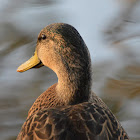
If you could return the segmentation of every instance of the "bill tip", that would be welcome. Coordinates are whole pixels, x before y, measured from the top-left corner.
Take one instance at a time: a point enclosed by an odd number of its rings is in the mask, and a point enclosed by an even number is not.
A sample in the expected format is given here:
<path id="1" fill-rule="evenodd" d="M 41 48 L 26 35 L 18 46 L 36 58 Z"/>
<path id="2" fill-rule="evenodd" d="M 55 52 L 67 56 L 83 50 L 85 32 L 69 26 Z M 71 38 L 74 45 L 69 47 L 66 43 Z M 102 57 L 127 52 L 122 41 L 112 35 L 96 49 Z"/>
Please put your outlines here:
<path id="1" fill-rule="evenodd" d="M 17 69 L 17 72 L 23 72 L 23 70 L 19 69 Z"/>

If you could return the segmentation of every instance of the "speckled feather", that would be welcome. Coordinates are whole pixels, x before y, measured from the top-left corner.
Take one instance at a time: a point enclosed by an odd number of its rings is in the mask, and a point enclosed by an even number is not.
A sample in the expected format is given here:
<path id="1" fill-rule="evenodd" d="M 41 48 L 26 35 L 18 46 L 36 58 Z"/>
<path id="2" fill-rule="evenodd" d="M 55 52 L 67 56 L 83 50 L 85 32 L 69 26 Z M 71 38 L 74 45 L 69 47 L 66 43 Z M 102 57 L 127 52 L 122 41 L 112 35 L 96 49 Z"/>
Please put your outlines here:
<path id="1" fill-rule="evenodd" d="M 22 132 L 19 136 L 18 139 L 33 140 L 31 139 L 38 140 L 40 139 L 43 140 L 82 140 L 128 140 L 127 134 L 126 133 L 120 125 L 110 110 L 102 108 L 102 107 L 97 105 L 96 103 L 90 103 L 86 102 L 76 105 L 69 106 L 63 107 L 49 108 L 44 108 L 31 115 L 29 119 L 28 118 L 22 128 Z"/>
<path id="2" fill-rule="evenodd" d="M 58 83 L 54 84 L 38 97 L 30 109 L 28 113 L 28 117 L 23 125 L 19 134 L 16 140 L 129 140 L 128 136 L 117 119 L 103 101 L 93 93 L 91 91 L 91 62 L 89 53 L 85 43 L 80 35 L 76 29 L 70 25 L 62 23 L 55 23 L 57 24 L 52 24 L 44 28 L 39 34 L 36 48 L 40 62 L 52 69 L 57 74 L 58 78 Z M 41 39 L 42 34 L 45 40 Z"/>

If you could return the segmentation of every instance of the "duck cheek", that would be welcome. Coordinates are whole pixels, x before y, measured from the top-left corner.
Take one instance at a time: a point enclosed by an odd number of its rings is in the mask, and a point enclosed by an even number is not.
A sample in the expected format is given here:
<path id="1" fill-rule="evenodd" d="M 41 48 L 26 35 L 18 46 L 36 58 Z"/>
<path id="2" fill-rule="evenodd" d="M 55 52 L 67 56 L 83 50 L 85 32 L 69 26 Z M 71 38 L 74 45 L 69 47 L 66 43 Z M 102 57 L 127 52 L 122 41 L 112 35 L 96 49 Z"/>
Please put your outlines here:
<path id="1" fill-rule="evenodd" d="M 44 65 L 50 68 L 52 67 L 50 67 L 51 61 L 51 56 L 49 55 L 49 51 L 45 51 L 44 49 L 39 49 L 38 52 L 38 56 L 41 61 L 43 64 Z"/>

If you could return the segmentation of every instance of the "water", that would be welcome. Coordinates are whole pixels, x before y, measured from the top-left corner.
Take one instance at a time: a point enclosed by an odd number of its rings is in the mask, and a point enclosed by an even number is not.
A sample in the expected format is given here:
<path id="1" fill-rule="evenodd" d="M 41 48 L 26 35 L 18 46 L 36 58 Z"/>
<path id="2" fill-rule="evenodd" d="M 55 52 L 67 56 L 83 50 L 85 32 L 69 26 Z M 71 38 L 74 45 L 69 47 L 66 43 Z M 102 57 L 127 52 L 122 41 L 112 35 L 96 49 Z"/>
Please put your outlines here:
<path id="1" fill-rule="evenodd" d="M 139 38 L 134 39 L 122 46 L 116 47 L 110 45 L 107 42 L 103 41 L 103 32 L 107 25 L 117 12 L 119 7 L 116 2 L 110 0 L 101 2 L 97 0 L 92 1 L 68 0 L 67 1 L 61 0 L 59 2 L 54 0 L 42 1 L 32 0 L 29 2 L 25 0 L 20 1 L 18 0 L 6 0 L 4 1 L 0 0 L 0 41 L 0 118 L 0 139 L 5 140 L 14 140 L 27 116 L 27 112 L 37 97 L 51 85 L 57 82 L 57 76 L 49 69 L 44 67 L 40 69 L 30 70 L 22 74 L 15 72 L 18 66 L 32 56 L 35 46 L 37 36 L 41 29 L 50 23 L 59 22 L 64 22 L 73 25 L 80 33 L 84 39 L 90 51 L 93 65 L 93 89 L 95 93 L 102 97 L 118 118 L 132 140 L 136 140 L 140 139 L 140 113 L 139 104 L 140 96 L 139 97 L 140 89 L 140 76 L 139 53 L 138 49 L 139 43 Z"/>

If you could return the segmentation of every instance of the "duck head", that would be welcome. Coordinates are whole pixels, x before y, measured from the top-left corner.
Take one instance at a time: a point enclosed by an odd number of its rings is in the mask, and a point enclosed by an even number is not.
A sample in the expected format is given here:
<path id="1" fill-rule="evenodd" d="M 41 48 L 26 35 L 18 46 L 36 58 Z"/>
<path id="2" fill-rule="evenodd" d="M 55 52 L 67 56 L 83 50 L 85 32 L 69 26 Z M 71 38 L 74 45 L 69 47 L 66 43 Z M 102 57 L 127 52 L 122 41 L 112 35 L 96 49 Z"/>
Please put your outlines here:
<path id="1" fill-rule="evenodd" d="M 67 90 L 73 90 L 71 91 L 74 95 L 75 90 L 79 90 L 85 87 L 84 92 L 89 92 L 91 80 L 91 71 L 90 73 L 91 66 L 91 62 L 89 53 L 87 48 L 82 38 L 76 29 L 70 25 L 62 23 L 56 23 L 54 24 L 48 25 L 48 26 L 41 30 L 41 32 L 39 33 L 36 47 L 34 55 L 27 61 L 20 66 L 18 67 L 17 71 L 19 72 L 23 72 L 32 68 L 35 68 L 40 67 L 44 65 L 48 67 L 54 71 L 57 75 L 58 79 L 58 85 L 60 85 L 56 88 L 63 90 L 62 86 L 66 88 L 71 87 L 72 88 Z"/>

